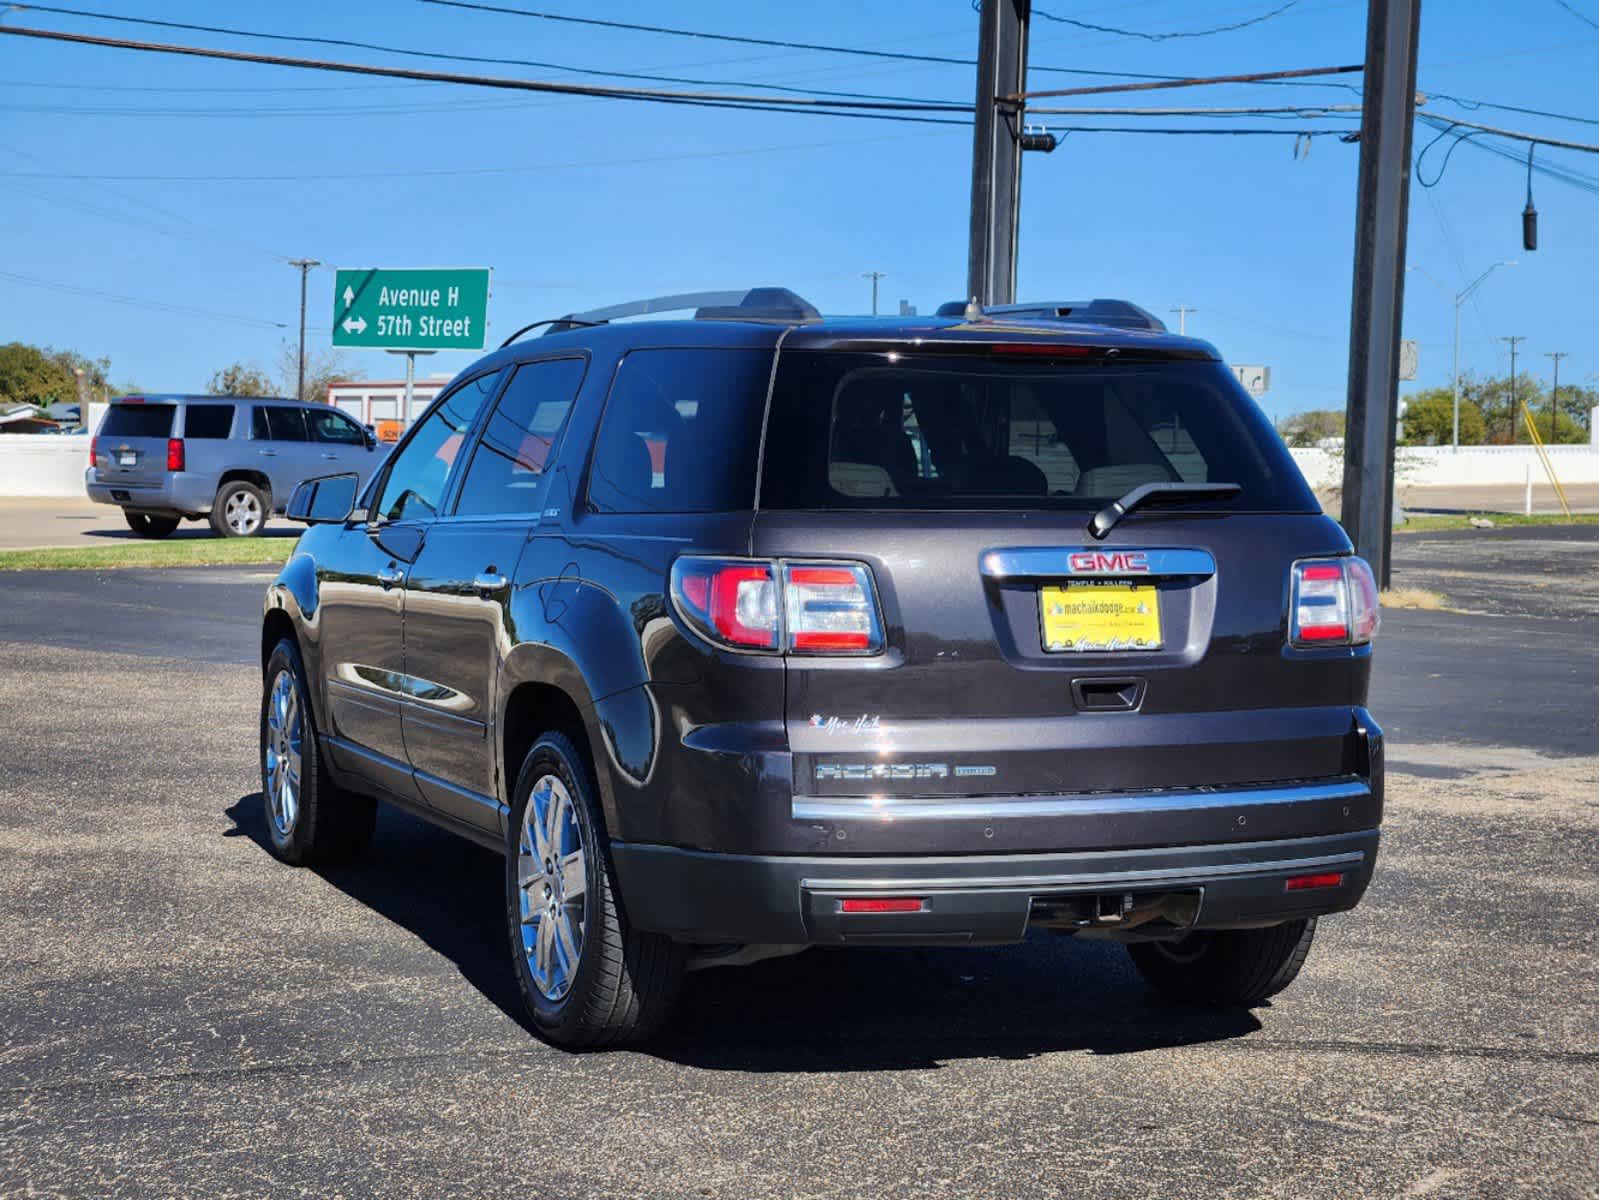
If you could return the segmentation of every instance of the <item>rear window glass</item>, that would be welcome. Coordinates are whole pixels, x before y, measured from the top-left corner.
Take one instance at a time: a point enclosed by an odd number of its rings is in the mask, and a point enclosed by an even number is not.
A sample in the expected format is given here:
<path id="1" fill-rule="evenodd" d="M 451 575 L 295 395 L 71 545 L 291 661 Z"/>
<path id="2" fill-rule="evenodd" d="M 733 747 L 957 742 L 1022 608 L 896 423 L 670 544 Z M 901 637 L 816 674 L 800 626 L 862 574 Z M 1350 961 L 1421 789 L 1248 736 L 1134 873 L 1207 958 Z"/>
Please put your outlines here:
<path id="1" fill-rule="evenodd" d="M 638 350 L 626 356 L 617 370 L 596 441 L 590 473 L 589 504 L 594 511 L 619 513 L 732 511 L 752 508 L 757 455 L 772 360 L 771 350 L 682 348 Z"/>
<path id="2" fill-rule="evenodd" d="M 993 359 L 795 351 L 781 355 L 773 397 L 761 504 L 778 509 L 891 508 L 974 509 L 1099 507 L 1149 482 L 1237 482 L 1243 493 L 1226 508 L 1314 511 L 1315 501 L 1271 426 L 1225 367 L 1213 361 L 1066 366 L 1001 362 Z"/>
<path id="3" fill-rule="evenodd" d="M 234 416 L 234 405 L 191 404 L 186 407 L 184 421 L 185 438 L 194 439 L 225 439 L 229 436 Z"/>
<path id="4" fill-rule="evenodd" d="M 168 438 L 171 434 L 175 409 L 173 405 L 112 404 L 107 412 L 99 431 L 101 436 L 124 438 Z"/>

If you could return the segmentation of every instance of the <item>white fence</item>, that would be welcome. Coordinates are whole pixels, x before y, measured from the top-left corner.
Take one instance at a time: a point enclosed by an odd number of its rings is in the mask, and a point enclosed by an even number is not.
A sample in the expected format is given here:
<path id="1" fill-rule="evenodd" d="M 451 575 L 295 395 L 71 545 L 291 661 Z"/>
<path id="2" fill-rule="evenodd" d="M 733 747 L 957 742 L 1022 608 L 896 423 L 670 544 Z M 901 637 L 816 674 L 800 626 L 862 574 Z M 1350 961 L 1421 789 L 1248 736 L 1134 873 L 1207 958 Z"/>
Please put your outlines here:
<path id="1" fill-rule="evenodd" d="M 88 463 L 88 435 L 0 434 L 0 497 L 85 497 L 83 476 Z M 1544 485 L 1544 472 L 1532 446 L 1477 446 L 1460 448 L 1400 448 L 1397 453 L 1397 471 L 1401 488 L 1437 485 L 1521 485 L 1530 466 L 1537 485 Z M 1599 446 L 1562 445 L 1548 447 L 1548 453 L 1562 484 L 1599 484 Z M 1311 486 L 1324 491 L 1341 485 L 1343 465 L 1341 449 L 1296 449 L 1291 452 Z"/>
<path id="2" fill-rule="evenodd" d="M 1535 484 L 1545 484 L 1544 471 L 1533 446 L 1465 446 L 1456 451 L 1449 448 L 1400 447 L 1396 453 L 1396 474 L 1400 488 L 1434 486 L 1523 485 L 1530 467 Z M 1558 445 L 1545 448 L 1561 484 L 1599 484 L 1599 445 Z M 1343 453 L 1341 449 L 1295 449 L 1290 451 L 1310 484 L 1321 491 L 1342 485 Z"/>
<path id="3" fill-rule="evenodd" d="M 89 464 L 90 437 L 86 434 L 70 435 L 42 434 L 0 434 L 0 497 L 69 497 L 85 500 L 84 474 Z"/>

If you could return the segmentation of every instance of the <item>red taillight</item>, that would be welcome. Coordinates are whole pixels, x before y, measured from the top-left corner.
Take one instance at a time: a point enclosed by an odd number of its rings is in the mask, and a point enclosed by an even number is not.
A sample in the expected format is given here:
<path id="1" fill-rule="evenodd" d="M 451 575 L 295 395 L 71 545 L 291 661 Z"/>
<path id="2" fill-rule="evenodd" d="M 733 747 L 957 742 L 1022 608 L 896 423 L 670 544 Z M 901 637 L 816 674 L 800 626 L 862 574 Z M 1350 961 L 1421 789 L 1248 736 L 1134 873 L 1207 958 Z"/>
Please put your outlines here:
<path id="1" fill-rule="evenodd" d="M 1337 559 L 1304 561 L 1294 564 L 1290 605 L 1290 637 L 1293 644 L 1303 646 L 1358 645 L 1370 642 L 1375 635 L 1379 624 L 1377 590 L 1374 576 L 1368 564 L 1358 556 Z"/>
<path id="2" fill-rule="evenodd" d="M 870 570 L 862 564 L 796 563 L 761 560 L 723 560 L 686 556 L 673 563 L 670 589 L 679 612 L 690 625 L 710 640 L 734 649 L 813 654 L 872 654 L 882 649 L 882 632 Z"/>
<path id="3" fill-rule="evenodd" d="M 97 466 L 97 447 L 98 437 L 91 437 L 90 448 L 90 468 Z"/>
<path id="4" fill-rule="evenodd" d="M 166 469 L 170 471 L 183 471 L 185 467 L 185 451 L 183 439 L 169 438 L 167 442 Z"/>
<path id="5" fill-rule="evenodd" d="M 671 590 L 685 619 L 712 640 L 734 648 L 754 650 L 776 650 L 778 642 L 778 609 L 776 584 L 772 565 L 762 562 L 684 558 L 673 565 Z"/>
<path id="6" fill-rule="evenodd" d="M 1286 880 L 1284 887 L 1286 891 L 1318 890 L 1342 886 L 1344 879 L 1343 873 L 1329 873 L 1310 874 L 1292 877 Z"/>
<path id="7" fill-rule="evenodd" d="M 902 913 L 923 911 L 925 904 L 923 898 L 911 897 L 875 897 L 871 898 L 846 898 L 840 900 L 838 912 L 843 913 Z"/>

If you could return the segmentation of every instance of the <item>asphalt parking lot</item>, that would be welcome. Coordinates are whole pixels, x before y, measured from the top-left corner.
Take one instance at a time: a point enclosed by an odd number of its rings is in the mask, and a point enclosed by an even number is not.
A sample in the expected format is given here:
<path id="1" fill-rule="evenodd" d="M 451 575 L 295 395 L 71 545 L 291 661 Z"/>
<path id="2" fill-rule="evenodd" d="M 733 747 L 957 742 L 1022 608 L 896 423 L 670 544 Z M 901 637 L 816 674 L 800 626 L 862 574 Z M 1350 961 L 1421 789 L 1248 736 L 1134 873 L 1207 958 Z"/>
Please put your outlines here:
<path id="1" fill-rule="evenodd" d="M 827 952 L 691 977 L 679 1026 L 645 1051 L 572 1056 L 545 1047 L 523 1029 L 503 941 L 498 860 L 396 813 L 384 813 L 370 859 L 340 871 L 296 872 L 266 854 L 255 772 L 256 622 L 265 569 L 0 574 L 0 1195 L 486 1195 L 518 1191 L 543 1196 L 1459 1196 L 1595 1197 L 1599 1191 L 1599 649 L 1587 634 L 1599 541 L 1577 530 L 1401 537 L 1395 582 L 1441 589 L 1463 612 L 1387 613 L 1371 706 L 1391 735 L 1389 813 L 1378 878 L 1360 910 L 1325 921 L 1300 983 L 1254 1016 L 1205 1014 L 1162 1004 L 1135 977 L 1118 948 L 1042 936 L 1003 951 Z"/>

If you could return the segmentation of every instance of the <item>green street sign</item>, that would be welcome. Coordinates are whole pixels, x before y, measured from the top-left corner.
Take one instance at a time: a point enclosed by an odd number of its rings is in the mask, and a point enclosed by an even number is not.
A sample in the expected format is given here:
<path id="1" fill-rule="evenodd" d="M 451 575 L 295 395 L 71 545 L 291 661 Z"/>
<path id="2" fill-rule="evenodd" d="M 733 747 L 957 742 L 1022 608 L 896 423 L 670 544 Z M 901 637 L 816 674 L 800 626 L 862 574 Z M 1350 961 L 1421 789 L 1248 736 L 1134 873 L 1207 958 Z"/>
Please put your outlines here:
<path id="1" fill-rule="evenodd" d="M 418 269 L 337 269 L 335 279 L 333 346 L 395 350 L 481 350 L 485 344 L 490 270 L 483 268 Z"/>

